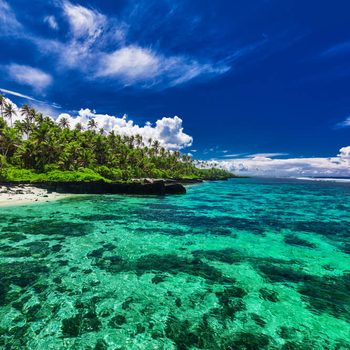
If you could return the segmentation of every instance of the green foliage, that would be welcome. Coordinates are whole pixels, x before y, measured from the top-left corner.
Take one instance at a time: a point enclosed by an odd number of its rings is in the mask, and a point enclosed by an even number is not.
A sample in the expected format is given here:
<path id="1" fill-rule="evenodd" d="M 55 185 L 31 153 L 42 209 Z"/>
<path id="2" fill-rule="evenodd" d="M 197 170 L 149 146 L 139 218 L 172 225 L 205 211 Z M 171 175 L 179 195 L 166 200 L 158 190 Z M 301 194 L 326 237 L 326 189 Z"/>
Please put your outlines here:
<path id="1" fill-rule="evenodd" d="M 7 167 L 0 171 L 0 176 L 7 181 L 20 182 L 46 182 L 53 181 L 57 182 L 78 181 L 109 181 L 103 177 L 90 169 L 81 168 L 76 171 L 66 171 L 54 170 L 44 173 L 36 173 L 35 171 L 27 169 L 20 169 L 13 167 Z"/>
<path id="2" fill-rule="evenodd" d="M 94 120 L 90 122 L 88 130 L 83 130 L 80 124 L 71 130 L 66 119 L 61 120 L 59 124 L 32 109 L 28 105 L 24 105 L 20 112 L 23 117 L 23 121 L 16 121 L 10 128 L 7 124 L 12 124 L 12 112 L 8 109 L 6 115 L 0 116 L 0 170 L 2 178 L 9 181 L 93 181 L 97 180 L 110 181 L 126 181 L 136 178 L 190 178 L 217 179 L 230 177 L 231 174 L 219 169 L 197 169 L 189 157 L 177 151 L 172 152 L 164 149 L 158 140 L 143 140 L 141 135 L 129 136 L 118 135 L 113 132 L 105 135 L 103 130 L 96 131 L 97 126 Z M 9 121 L 6 125 L 4 116 Z"/>

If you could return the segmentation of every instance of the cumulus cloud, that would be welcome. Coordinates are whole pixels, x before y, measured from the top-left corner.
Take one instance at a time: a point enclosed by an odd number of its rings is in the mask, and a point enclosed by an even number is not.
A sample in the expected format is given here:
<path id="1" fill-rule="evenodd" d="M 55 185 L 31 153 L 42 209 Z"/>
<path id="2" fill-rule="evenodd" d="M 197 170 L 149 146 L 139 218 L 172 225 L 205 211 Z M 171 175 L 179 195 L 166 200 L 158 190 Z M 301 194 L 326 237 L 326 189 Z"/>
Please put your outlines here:
<path id="1" fill-rule="evenodd" d="M 99 114 L 89 109 L 81 109 L 77 115 L 73 116 L 67 113 L 60 113 L 56 121 L 59 122 L 63 117 L 68 120 L 70 128 L 74 128 L 78 122 L 86 129 L 88 128 L 88 123 L 91 119 L 95 120 L 98 129 L 103 128 L 107 133 L 113 130 L 116 134 L 128 136 L 140 134 L 146 143 L 149 139 L 158 140 L 162 147 L 171 150 L 178 150 L 192 145 L 193 138 L 184 132 L 181 118 L 175 116 L 171 118 L 165 117 L 156 121 L 154 128 L 149 121 L 143 127 L 136 124 L 126 116 L 118 117 L 106 114 Z M 50 105 L 42 103 L 36 103 L 32 106 L 44 114 L 54 119 L 57 114 L 56 108 L 54 104 Z M 17 120 L 23 121 L 24 117 L 20 114 L 20 108 L 13 102 L 9 99 L 5 97 L 5 101 L 13 106 L 15 111 L 13 122 Z"/>
<path id="2" fill-rule="evenodd" d="M 49 27 L 54 30 L 58 30 L 59 28 L 58 24 L 55 17 L 51 15 L 52 16 L 47 16 L 44 18 L 44 22 L 48 24 Z"/>
<path id="3" fill-rule="evenodd" d="M 230 171 L 239 175 L 283 177 L 310 176 L 350 176 L 350 146 L 340 148 L 339 154 L 334 157 L 295 158 L 279 159 L 260 156 L 249 158 L 240 158 L 222 161 L 209 161 L 206 166 L 217 166 Z"/>
<path id="4" fill-rule="evenodd" d="M 346 146 L 348 147 L 342 147 L 339 151 L 338 157 L 343 160 L 350 162 L 350 146 Z"/>
<path id="5" fill-rule="evenodd" d="M 48 74 L 39 69 L 30 66 L 15 64 L 11 64 L 7 66 L 7 71 L 11 78 L 12 79 L 17 82 L 31 87 L 38 92 L 42 92 L 46 88 L 52 83 L 52 77 Z"/>
<path id="6" fill-rule="evenodd" d="M 81 109 L 76 116 L 65 113 L 60 114 L 58 121 L 62 118 L 67 118 L 71 128 L 74 128 L 77 123 L 81 123 L 84 128 L 87 128 L 89 120 L 94 119 L 97 124 L 97 128 L 102 128 L 107 132 L 114 130 L 117 134 L 129 136 L 139 134 L 147 141 L 150 137 L 154 140 L 159 140 L 160 144 L 167 149 L 176 150 L 191 146 L 193 139 L 187 134 L 183 132 L 182 119 L 176 116 L 172 118 L 164 117 L 156 122 L 154 128 L 150 123 L 146 123 L 143 127 L 136 124 L 131 120 L 128 120 L 126 116 L 120 117 L 113 116 L 106 114 L 99 114 L 89 109 Z"/>
<path id="7" fill-rule="evenodd" d="M 14 123 L 16 120 L 23 121 L 24 117 L 22 116 L 20 111 L 20 107 L 6 96 L 7 95 L 11 95 L 25 99 L 30 101 L 30 106 L 35 109 L 39 112 L 46 116 L 51 117 L 49 118 L 54 119 L 58 117 L 60 113 L 58 112 L 61 107 L 55 103 L 49 103 L 35 99 L 29 96 L 16 92 L 10 90 L 2 89 L 0 87 L 0 92 L 5 94 L 5 102 L 12 105 L 15 113 L 12 119 Z"/>

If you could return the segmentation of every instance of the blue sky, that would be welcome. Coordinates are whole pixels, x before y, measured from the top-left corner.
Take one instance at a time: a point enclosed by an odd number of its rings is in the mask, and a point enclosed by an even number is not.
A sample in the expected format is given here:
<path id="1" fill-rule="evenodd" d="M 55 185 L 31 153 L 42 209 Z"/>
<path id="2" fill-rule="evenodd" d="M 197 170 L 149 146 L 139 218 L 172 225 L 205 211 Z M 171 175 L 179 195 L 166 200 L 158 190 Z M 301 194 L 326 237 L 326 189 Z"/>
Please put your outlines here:
<path id="1" fill-rule="evenodd" d="M 335 156 L 341 147 L 350 145 L 350 3 L 346 1 L 298 1 L 280 0 L 210 1 L 205 0 L 171 1 L 71 1 L 58 0 L 46 1 L 32 0 L 29 6 L 27 0 L 0 1 L 0 88 L 31 97 L 33 104 L 53 115 L 64 113 L 75 115 L 80 108 L 89 108 L 99 113 L 120 116 L 126 114 L 138 125 L 177 115 L 183 120 L 184 131 L 193 137 L 192 146 L 185 149 L 201 159 L 229 159 L 261 155 L 266 157 L 293 158 L 328 157 Z M 17 104 L 25 103 L 26 99 L 7 94 Z"/>

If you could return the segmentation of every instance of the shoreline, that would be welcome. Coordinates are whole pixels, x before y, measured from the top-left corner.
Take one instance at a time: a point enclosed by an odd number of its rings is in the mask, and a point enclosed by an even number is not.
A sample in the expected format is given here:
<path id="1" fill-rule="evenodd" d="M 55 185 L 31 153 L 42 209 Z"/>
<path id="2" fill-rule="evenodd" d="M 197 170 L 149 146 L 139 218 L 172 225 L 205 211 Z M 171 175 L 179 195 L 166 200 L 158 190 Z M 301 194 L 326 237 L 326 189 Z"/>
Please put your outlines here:
<path id="1" fill-rule="evenodd" d="M 71 194 L 64 194 L 55 192 L 51 192 L 45 189 L 39 188 L 34 185 L 21 184 L 8 186 L 0 184 L 0 207 L 4 207 L 22 205 L 37 203 L 48 202 L 63 199 L 71 196 Z"/>
<path id="2" fill-rule="evenodd" d="M 68 182 L 42 182 L 38 183 L 22 182 L 0 182 L 0 207 L 20 205 L 46 202 L 63 199 L 78 194 L 115 194 L 138 195 L 173 195 L 186 194 L 186 185 L 200 184 L 206 181 L 222 181 L 228 179 L 175 179 L 157 179 L 146 178 L 142 179 L 134 179 L 133 181 L 122 183 L 107 183 L 102 181 L 80 182 L 76 182 L 72 181 Z"/>

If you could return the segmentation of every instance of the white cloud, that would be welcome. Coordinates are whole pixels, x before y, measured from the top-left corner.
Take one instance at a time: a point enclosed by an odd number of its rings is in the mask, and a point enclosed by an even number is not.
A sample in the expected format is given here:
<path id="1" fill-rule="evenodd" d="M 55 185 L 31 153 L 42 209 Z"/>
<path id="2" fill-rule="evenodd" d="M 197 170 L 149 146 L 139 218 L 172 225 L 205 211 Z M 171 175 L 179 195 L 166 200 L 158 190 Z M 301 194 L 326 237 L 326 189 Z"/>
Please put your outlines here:
<path id="1" fill-rule="evenodd" d="M 58 123 L 61 118 L 67 118 L 71 128 L 74 128 L 77 123 L 81 123 L 83 128 L 87 129 L 88 123 L 92 118 L 97 122 L 97 129 L 103 128 L 107 132 L 114 130 L 116 134 L 129 136 L 138 134 L 142 135 L 145 143 L 151 138 L 154 140 L 158 140 L 163 147 L 170 150 L 178 150 L 192 145 L 193 138 L 183 131 L 182 119 L 176 116 L 172 118 L 164 117 L 161 119 L 157 120 L 154 127 L 149 123 L 147 123 L 143 126 L 139 126 L 132 121 L 127 119 L 126 114 L 122 118 L 105 114 L 99 114 L 89 109 L 81 109 L 75 117 L 67 113 L 61 113 L 56 120 Z M 41 103 L 32 105 L 36 110 L 54 119 L 57 113 L 50 105 Z M 17 120 L 23 120 L 18 106 L 9 99 L 5 98 L 6 102 L 12 104 L 16 113 L 13 118 L 13 122 Z"/>
<path id="2" fill-rule="evenodd" d="M 350 162 L 350 146 L 346 146 L 348 147 L 342 147 L 339 151 L 338 157 L 342 159 L 343 160 L 348 160 L 346 161 Z"/>
<path id="3" fill-rule="evenodd" d="M 18 97 L 33 101 L 39 101 L 34 98 L 30 96 L 22 94 L 22 93 L 17 92 L 1 88 L 0 87 L 0 92 L 6 94 L 8 94 Z"/>
<path id="4" fill-rule="evenodd" d="M 122 48 L 109 55 L 110 54 L 103 55 L 101 62 L 101 67 L 98 73 L 99 76 L 119 76 L 126 79 L 142 79 L 151 75 L 156 75 L 160 65 L 160 61 L 151 51 L 131 46 Z"/>
<path id="5" fill-rule="evenodd" d="M 86 39 L 86 37 L 93 38 L 95 39 L 101 35 L 106 24 L 107 20 L 105 16 L 98 12 L 79 5 L 74 5 L 66 0 L 63 5 L 63 10 L 70 24 L 71 32 L 75 38 L 81 38 Z"/>
<path id="6" fill-rule="evenodd" d="M 337 124 L 336 127 L 342 128 L 345 127 L 350 127 L 350 116 L 348 116 L 345 120 Z"/>
<path id="7" fill-rule="evenodd" d="M 48 74 L 39 69 L 30 66 L 15 64 L 11 64 L 7 66 L 7 71 L 11 79 L 21 84 L 31 86 L 34 90 L 38 92 L 42 92 L 46 88 L 52 83 L 52 77 Z"/>
<path id="8" fill-rule="evenodd" d="M 243 153 L 237 153 L 233 154 L 226 154 L 221 157 L 230 158 L 235 158 L 243 155 L 241 154 Z"/>
<path id="9" fill-rule="evenodd" d="M 0 0 L 0 28 L 2 33 L 0 34 L 8 34 L 13 35 L 13 32 L 21 28 L 21 25 L 16 18 L 14 11 L 11 8 L 6 1 L 2 0 Z"/>
<path id="10" fill-rule="evenodd" d="M 168 86 L 173 86 L 184 83 L 200 76 L 204 76 L 221 74 L 229 70 L 229 66 L 218 65 L 215 67 L 208 63 L 202 63 L 183 56 L 174 56 L 166 57 L 153 51 L 136 46 L 130 46 L 121 48 L 110 54 L 101 54 L 100 67 L 96 75 L 99 77 L 119 78 L 127 85 L 139 82 L 143 83 L 143 86 L 163 85 Z"/>
<path id="11" fill-rule="evenodd" d="M 59 28 L 58 24 L 55 17 L 51 15 L 52 16 L 47 16 L 44 18 L 44 22 L 48 24 L 50 28 L 54 30 L 58 30 Z"/>
<path id="12" fill-rule="evenodd" d="M 289 154 L 287 153 L 256 153 L 254 154 L 250 154 L 245 157 L 250 158 L 254 158 L 258 157 L 269 158 L 280 156 L 285 156 Z"/>
<path id="13" fill-rule="evenodd" d="M 89 121 L 92 117 L 97 123 L 97 129 L 102 128 L 107 132 L 114 130 L 117 134 L 130 136 L 131 135 L 141 134 L 146 142 L 150 138 L 159 140 L 162 146 L 168 149 L 177 150 L 191 145 L 193 140 L 192 137 L 183 132 L 182 119 L 176 116 L 172 118 L 165 117 L 159 120 L 157 120 L 153 128 L 148 122 L 143 126 L 139 126 L 132 121 L 127 119 L 125 115 L 122 117 L 117 117 L 106 114 L 98 114 L 88 109 L 81 109 L 78 113 L 78 115 L 73 117 L 69 114 L 65 113 L 60 114 L 58 121 L 64 117 L 68 119 L 71 129 L 78 123 L 81 123 L 85 129 Z"/>
<path id="14" fill-rule="evenodd" d="M 59 67 L 80 70 L 88 80 L 104 81 L 107 79 L 112 83 L 123 85 L 136 85 L 143 88 L 148 88 L 152 87 L 163 88 L 179 85 L 200 77 L 207 78 L 227 72 L 231 68 L 223 63 L 206 60 L 197 60 L 191 57 L 181 55 L 167 56 L 158 51 L 135 44 L 125 44 L 129 26 L 125 23 L 104 15 L 96 10 L 64 1 L 62 8 L 63 13 L 69 24 L 66 42 L 36 38 L 34 41 L 42 52 L 56 55 L 59 63 Z M 111 47 L 116 49 L 110 52 Z"/>
<path id="15" fill-rule="evenodd" d="M 259 156 L 251 158 L 240 158 L 223 161 L 209 161 L 208 165 L 221 167 L 239 175 L 264 176 L 269 176 L 273 177 L 277 176 L 284 177 L 307 176 L 350 176 L 350 146 L 347 146 L 340 149 L 338 156 L 326 158 L 325 157 L 303 158 L 271 159 L 273 158 Z"/>

